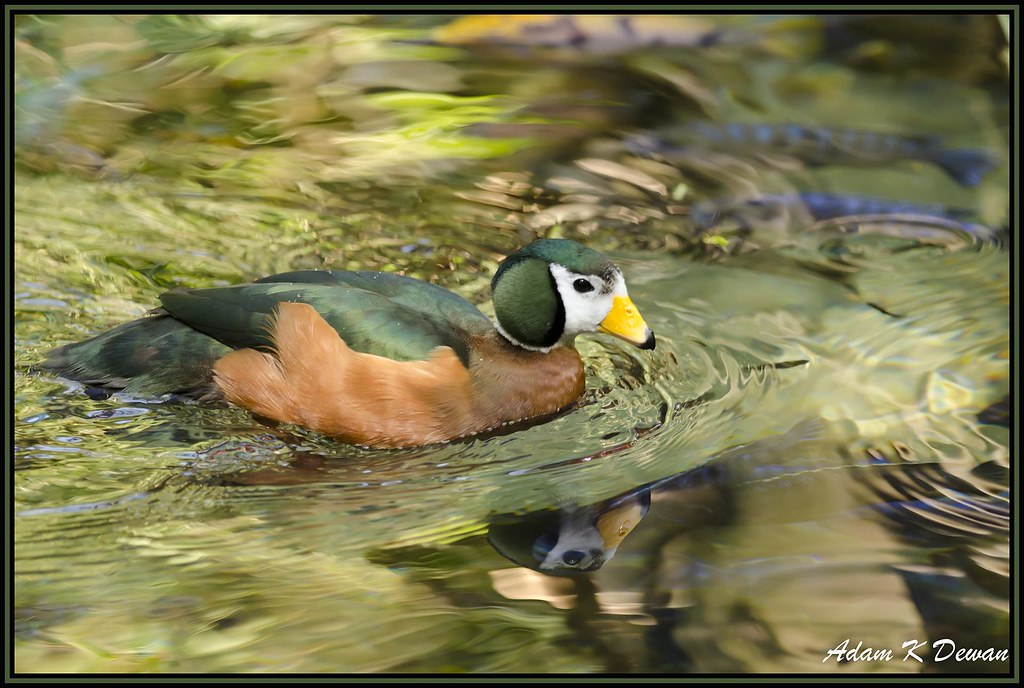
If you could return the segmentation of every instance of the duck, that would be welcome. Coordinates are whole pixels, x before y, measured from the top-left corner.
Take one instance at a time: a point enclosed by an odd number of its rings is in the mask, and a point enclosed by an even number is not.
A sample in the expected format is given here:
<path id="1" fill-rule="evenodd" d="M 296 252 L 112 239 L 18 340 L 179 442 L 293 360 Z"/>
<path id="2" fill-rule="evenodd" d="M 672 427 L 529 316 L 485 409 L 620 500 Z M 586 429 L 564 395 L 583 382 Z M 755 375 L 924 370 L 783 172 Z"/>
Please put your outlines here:
<path id="1" fill-rule="evenodd" d="M 301 426 L 351 444 L 377 448 L 398 448 L 444 443 L 554 416 L 578 400 L 585 391 L 584 364 L 573 343 L 579 334 L 597 332 L 613 335 L 641 349 L 655 349 L 656 337 L 629 297 L 621 269 L 602 253 L 569 239 L 539 239 L 506 256 L 491 279 L 493 321 L 469 301 L 440 286 L 395 273 L 318 269 L 280 273 L 247 283 L 206 288 L 177 288 L 161 294 L 159 308 L 85 341 L 66 345 L 49 352 L 41 368 L 100 390 L 118 390 L 145 397 L 170 394 L 206 400 L 221 399 L 270 420 Z"/>

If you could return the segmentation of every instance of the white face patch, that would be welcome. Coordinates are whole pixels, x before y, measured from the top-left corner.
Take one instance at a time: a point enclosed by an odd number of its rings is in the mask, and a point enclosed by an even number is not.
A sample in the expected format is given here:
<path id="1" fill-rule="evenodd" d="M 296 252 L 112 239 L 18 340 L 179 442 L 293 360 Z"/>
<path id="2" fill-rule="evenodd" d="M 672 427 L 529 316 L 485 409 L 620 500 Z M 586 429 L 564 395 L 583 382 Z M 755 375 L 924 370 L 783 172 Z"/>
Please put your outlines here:
<path id="1" fill-rule="evenodd" d="M 587 570 L 598 567 L 615 555 L 615 547 L 606 548 L 601 534 L 594 524 L 596 514 L 592 508 L 583 508 L 562 513 L 558 527 L 558 538 L 549 551 L 535 550 L 534 555 L 542 570 L 568 569 Z"/>
<path id="2" fill-rule="evenodd" d="M 550 264 L 549 268 L 554 280 L 565 310 L 565 326 L 562 340 L 571 341 L 577 334 L 595 331 L 611 310 L 614 296 L 627 297 L 626 285 L 621 273 L 616 269 L 607 281 L 596 275 L 582 275 L 556 264 Z"/>

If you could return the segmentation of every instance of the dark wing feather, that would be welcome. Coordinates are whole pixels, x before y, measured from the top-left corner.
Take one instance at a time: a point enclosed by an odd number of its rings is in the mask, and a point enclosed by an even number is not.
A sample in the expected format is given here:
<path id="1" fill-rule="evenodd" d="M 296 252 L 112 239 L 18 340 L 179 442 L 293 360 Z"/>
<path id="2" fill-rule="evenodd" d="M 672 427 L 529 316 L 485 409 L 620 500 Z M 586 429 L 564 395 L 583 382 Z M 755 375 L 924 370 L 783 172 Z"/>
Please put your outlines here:
<path id="1" fill-rule="evenodd" d="M 438 346 L 450 346 L 468 366 L 468 335 L 485 333 L 492 328 L 490 321 L 468 301 L 441 287 L 402 276 L 383 273 L 332 271 L 299 271 L 263 278 L 255 283 L 216 288 L 170 291 L 161 296 L 162 305 L 174 318 L 232 347 L 264 347 L 270 344 L 267 334 L 271 315 L 279 302 L 299 302 L 311 304 L 353 349 L 398 360 L 423 360 Z"/>
<path id="2" fill-rule="evenodd" d="M 89 384 L 141 394 L 155 395 L 173 393 L 198 396 L 210 392 L 210 376 L 213 362 L 231 350 L 227 346 L 174 319 L 161 309 L 145 317 L 122 324 L 95 337 L 50 351 L 39 367 L 54 371 L 63 376 Z"/>

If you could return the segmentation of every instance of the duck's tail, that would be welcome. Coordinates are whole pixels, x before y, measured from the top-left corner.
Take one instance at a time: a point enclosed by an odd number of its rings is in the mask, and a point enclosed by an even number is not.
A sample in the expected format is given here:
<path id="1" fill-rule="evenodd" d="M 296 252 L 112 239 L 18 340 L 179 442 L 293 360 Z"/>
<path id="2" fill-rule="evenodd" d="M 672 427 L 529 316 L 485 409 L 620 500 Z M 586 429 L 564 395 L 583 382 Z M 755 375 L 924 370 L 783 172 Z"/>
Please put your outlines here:
<path id="1" fill-rule="evenodd" d="M 212 365 L 219 357 L 230 351 L 228 347 L 196 331 L 159 309 L 146 317 L 125 323 L 85 341 L 69 344 L 51 351 L 38 367 L 64 377 L 102 388 L 152 396 L 168 393 L 201 396 L 212 392 Z"/>

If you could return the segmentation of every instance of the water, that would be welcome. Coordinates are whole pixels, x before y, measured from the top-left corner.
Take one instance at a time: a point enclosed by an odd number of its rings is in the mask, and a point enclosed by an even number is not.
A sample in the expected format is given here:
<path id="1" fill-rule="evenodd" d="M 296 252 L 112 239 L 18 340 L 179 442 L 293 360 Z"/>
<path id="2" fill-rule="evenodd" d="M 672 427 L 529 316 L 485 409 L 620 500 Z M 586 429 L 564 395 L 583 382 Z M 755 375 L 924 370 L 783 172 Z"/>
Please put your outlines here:
<path id="1" fill-rule="evenodd" d="M 986 672 L 1008 672 L 1000 658 L 942 659 L 948 638 L 958 648 L 1009 649 L 1009 251 L 950 226 L 887 221 L 809 226 L 797 217 L 700 233 L 688 215 L 691 204 L 711 198 L 817 190 L 967 208 L 998 233 L 1008 223 L 1008 167 L 992 171 L 977 189 L 962 188 L 928 163 L 896 161 L 878 168 L 800 167 L 795 161 L 706 156 L 678 166 L 625 153 L 620 134 L 700 118 L 856 126 L 941 135 L 953 145 L 1007 151 L 1008 103 L 995 19 L 922 17 L 882 29 L 865 19 L 673 18 L 678 43 L 659 47 L 642 21 L 626 41 L 611 24 L 579 24 L 589 42 L 570 44 L 557 31 L 484 37 L 443 17 L 21 17 L 16 25 L 15 407 L 14 411 L 15 667 L 18 672 Z M 350 447 L 299 428 L 267 425 L 227 405 L 86 394 L 81 386 L 30 370 L 47 350 L 143 314 L 167 288 L 224 284 L 309 267 L 394 270 L 442 284 L 488 309 L 488 279 L 502 256 L 536 236 L 569 236 L 606 251 L 623 269 L 633 299 L 659 338 L 652 353 L 597 335 L 579 339 L 589 384 L 581 402 L 549 423 L 441 446 L 387 452 Z M 571 542 L 598 542 L 606 561 L 590 572 L 541 566 L 546 554 L 572 550 Z M 873 651 L 842 663 L 828 652 L 846 641 Z M 957 38 L 937 51 L 928 38 L 940 29 Z M 708 27 L 720 26 L 720 44 L 700 43 Z M 919 663 L 902 646 L 921 640 Z"/>

